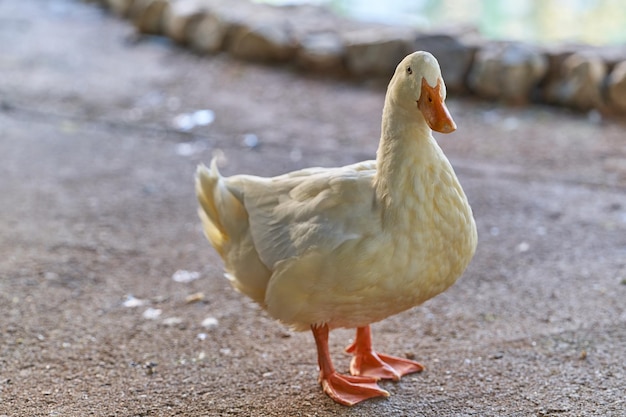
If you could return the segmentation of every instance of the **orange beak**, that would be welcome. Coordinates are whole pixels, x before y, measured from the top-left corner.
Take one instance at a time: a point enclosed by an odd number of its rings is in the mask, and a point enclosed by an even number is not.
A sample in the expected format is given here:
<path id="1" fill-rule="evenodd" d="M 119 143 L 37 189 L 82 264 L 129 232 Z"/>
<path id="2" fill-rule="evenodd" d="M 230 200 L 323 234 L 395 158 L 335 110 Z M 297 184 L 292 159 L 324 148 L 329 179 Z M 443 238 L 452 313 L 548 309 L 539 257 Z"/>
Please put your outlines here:
<path id="1" fill-rule="evenodd" d="M 423 77 L 422 82 L 420 99 L 417 102 L 417 107 L 421 112 L 430 128 L 435 131 L 443 133 L 449 133 L 456 130 L 456 125 L 441 97 L 440 91 L 441 87 L 441 80 L 439 79 L 436 87 L 431 87 Z"/>

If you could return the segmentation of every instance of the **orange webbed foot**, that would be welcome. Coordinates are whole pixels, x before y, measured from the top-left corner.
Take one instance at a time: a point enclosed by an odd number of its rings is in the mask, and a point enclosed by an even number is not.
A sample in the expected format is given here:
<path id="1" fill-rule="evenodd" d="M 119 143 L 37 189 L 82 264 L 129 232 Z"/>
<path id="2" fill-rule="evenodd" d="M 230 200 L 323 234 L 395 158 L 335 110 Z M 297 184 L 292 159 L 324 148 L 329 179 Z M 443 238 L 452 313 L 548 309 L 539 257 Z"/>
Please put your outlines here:
<path id="1" fill-rule="evenodd" d="M 350 368 L 351 374 L 357 376 L 366 376 L 378 379 L 387 379 L 398 380 L 404 375 L 411 373 L 423 371 L 425 369 L 423 365 L 417 362 L 407 359 L 396 357 L 375 352 L 371 346 L 371 334 L 369 326 L 357 329 L 357 336 L 353 344 L 347 347 L 346 351 L 354 355 L 351 361 Z"/>
<path id="2" fill-rule="evenodd" d="M 342 375 L 336 372 L 332 364 L 328 349 L 328 337 L 329 329 L 327 325 L 321 325 L 319 326 L 311 326 L 318 351 L 318 361 L 320 368 L 320 372 L 319 381 L 323 388 L 324 392 L 337 402 L 344 405 L 350 406 L 373 397 L 385 397 L 390 396 L 388 392 L 380 388 L 376 383 L 377 378 L 358 376 Z"/>
<path id="3" fill-rule="evenodd" d="M 398 380 L 403 376 L 407 374 L 423 371 L 425 369 L 423 365 L 417 362 L 407 359 L 386 355 L 372 351 L 368 353 L 356 355 L 352 358 L 350 365 L 350 371 L 352 375 L 372 377 L 378 379 L 385 379 Z"/>
<path id="4" fill-rule="evenodd" d="M 335 401 L 344 405 L 351 406 L 365 400 L 376 397 L 387 397 L 390 395 L 387 391 L 380 388 L 376 383 L 376 378 L 358 376 L 342 375 L 336 372 L 334 372 L 329 375 L 320 375 L 320 382 L 325 393 Z"/>

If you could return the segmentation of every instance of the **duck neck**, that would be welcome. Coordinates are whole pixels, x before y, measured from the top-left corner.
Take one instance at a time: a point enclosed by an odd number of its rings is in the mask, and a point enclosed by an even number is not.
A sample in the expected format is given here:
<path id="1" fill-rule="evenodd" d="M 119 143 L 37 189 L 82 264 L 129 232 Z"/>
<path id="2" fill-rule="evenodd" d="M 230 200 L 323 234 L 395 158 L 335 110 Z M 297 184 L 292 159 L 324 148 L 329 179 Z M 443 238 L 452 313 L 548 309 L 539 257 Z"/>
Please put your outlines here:
<path id="1" fill-rule="evenodd" d="M 428 159 L 432 158 L 433 144 L 432 132 L 417 108 L 405 108 L 393 105 L 393 98 L 387 97 L 383 111 L 383 116 L 381 130 L 381 138 L 377 154 L 377 172 L 375 182 L 375 186 L 377 198 L 386 211 L 404 206 L 403 202 L 409 197 L 407 193 L 415 193 L 414 186 L 422 171 L 429 169 Z"/>

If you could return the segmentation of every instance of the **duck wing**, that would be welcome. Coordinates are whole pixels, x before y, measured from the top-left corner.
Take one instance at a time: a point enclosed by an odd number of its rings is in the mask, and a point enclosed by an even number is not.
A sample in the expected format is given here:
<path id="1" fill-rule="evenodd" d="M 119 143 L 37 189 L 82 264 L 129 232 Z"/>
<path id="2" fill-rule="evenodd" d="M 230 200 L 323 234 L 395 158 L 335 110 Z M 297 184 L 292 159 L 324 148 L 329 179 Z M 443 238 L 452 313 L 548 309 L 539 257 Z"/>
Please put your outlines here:
<path id="1" fill-rule="evenodd" d="M 379 228 L 380 218 L 376 204 L 373 182 L 376 169 L 375 161 L 368 161 L 339 168 L 311 168 L 272 178 L 264 178 L 240 175 L 227 178 L 226 186 L 243 204 L 248 214 L 249 230 L 256 250 L 263 264 L 270 270 L 274 270 L 277 263 L 283 260 L 301 256 L 311 250 L 331 252 L 348 240 L 356 239 Z"/>

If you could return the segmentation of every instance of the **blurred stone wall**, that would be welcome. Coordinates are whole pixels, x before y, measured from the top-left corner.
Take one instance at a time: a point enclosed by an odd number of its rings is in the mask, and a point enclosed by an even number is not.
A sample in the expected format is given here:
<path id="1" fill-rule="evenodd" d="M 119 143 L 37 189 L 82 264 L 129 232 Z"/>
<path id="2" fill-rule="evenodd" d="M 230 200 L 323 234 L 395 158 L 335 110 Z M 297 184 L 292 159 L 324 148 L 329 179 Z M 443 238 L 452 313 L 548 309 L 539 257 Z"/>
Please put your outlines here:
<path id="1" fill-rule="evenodd" d="M 334 76 L 389 80 L 399 60 L 414 50 L 426 50 L 438 57 L 449 92 L 474 95 L 511 104 L 538 102 L 564 106 L 584 111 L 595 110 L 605 114 L 626 115 L 626 46 L 594 47 L 583 45 L 558 45 L 542 47 L 528 43 L 486 40 L 471 28 L 446 28 L 425 32 L 402 26 L 394 26 L 351 21 L 318 6 L 289 6 L 279 7 L 238 0 L 87 0 L 99 3 L 116 14 L 131 20 L 140 33 L 166 36 L 200 54 L 228 53 L 237 59 L 276 64 L 292 65 L 300 70 Z"/>

